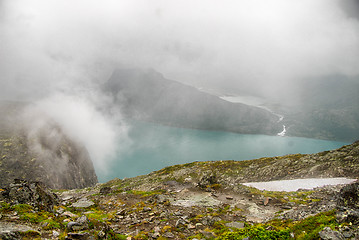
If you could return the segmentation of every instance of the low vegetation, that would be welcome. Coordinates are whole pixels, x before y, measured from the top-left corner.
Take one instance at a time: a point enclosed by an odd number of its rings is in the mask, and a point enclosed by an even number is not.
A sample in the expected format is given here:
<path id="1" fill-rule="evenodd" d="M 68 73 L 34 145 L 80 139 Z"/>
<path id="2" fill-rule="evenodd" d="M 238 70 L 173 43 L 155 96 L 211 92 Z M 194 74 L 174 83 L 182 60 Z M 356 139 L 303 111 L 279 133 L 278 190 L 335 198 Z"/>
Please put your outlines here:
<path id="1" fill-rule="evenodd" d="M 343 199 L 339 207 L 336 200 L 340 196 L 359 196 L 359 184 L 347 188 L 350 194 L 341 194 L 342 186 L 290 192 L 263 191 L 243 185 L 244 180 L 255 179 L 261 174 L 266 178 L 273 169 L 283 169 L 294 174 L 286 177 L 292 177 L 300 171 L 319 173 L 316 169 L 323 169 L 322 164 L 343 166 L 348 163 L 352 168 L 344 173 L 349 175 L 357 171 L 358 152 L 359 142 L 335 151 L 310 155 L 292 155 L 239 162 L 232 161 L 198 162 L 168 167 L 150 174 L 126 179 L 116 179 L 92 188 L 69 190 L 54 190 L 58 197 L 54 199 L 53 204 L 44 210 L 36 203 L 22 201 L 27 193 L 21 186 L 15 184 L 12 191 L 7 188 L 1 188 L 0 193 L 4 198 L 0 203 L 0 223 L 5 223 L 28 227 L 16 234 L 19 238 L 26 239 L 56 238 L 61 239 L 107 239 L 217 239 L 221 240 L 228 239 L 321 239 L 319 234 L 329 230 L 341 235 L 345 233 L 348 239 L 359 237 L 359 219 L 350 215 L 350 211 L 358 211 L 347 207 L 358 206 L 349 199 Z M 11 191 L 19 199 L 6 200 L 4 193 L 10 194 Z M 331 169 L 320 172 L 320 174 L 335 174 L 336 170 Z"/>

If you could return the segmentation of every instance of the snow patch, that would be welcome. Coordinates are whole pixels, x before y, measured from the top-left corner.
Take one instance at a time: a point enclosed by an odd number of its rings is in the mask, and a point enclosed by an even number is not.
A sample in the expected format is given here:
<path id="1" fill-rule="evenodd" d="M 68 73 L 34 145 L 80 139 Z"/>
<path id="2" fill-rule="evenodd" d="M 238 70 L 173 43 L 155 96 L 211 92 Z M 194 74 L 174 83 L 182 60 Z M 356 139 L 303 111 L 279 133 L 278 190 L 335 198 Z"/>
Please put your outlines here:
<path id="1" fill-rule="evenodd" d="M 312 189 L 318 187 L 322 187 L 328 185 L 350 184 L 358 180 L 356 179 L 338 178 L 311 178 L 307 179 L 284 180 L 264 182 L 253 182 L 243 183 L 243 185 L 254 187 L 260 190 L 277 191 L 296 191 L 299 189 Z"/>

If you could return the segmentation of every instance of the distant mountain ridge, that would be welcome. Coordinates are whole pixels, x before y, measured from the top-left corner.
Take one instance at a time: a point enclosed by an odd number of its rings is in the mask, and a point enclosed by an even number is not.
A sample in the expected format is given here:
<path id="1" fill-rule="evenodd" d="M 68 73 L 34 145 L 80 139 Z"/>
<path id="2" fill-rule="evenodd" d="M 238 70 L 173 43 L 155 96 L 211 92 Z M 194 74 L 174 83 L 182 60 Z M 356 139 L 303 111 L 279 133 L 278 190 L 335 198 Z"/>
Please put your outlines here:
<path id="1" fill-rule="evenodd" d="M 210 130 L 218 130 L 249 134 L 261 134 L 274 135 L 282 130 L 282 125 L 278 123 L 278 117 L 267 111 L 259 108 L 237 103 L 230 103 L 210 94 L 202 92 L 195 88 L 175 81 L 166 79 L 159 73 L 153 70 L 131 69 L 117 69 L 113 73 L 109 80 L 103 86 L 103 90 L 111 95 L 114 101 L 121 109 L 125 116 L 134 119 L 155 122 L 161 124 L 190 128 Z"/>
<path id="2" fill-rule="evenodd" d="M 315 79 L 303 80 L 295 91 L 289 93 L 288 99 L 293 98 L 299 99 L 294 104 L 286 106 L 286 103 L 281 103 L 282 109 L 276 110 L 285 116 L 283 123 L 288 127 L 287 135 L 303 137 L 316 138 L 344 141 L 353 141 L 359 139 L 359 77 L 348 78 L 344 76 L 336 75 L 327 77 L 320 79 Z"/>

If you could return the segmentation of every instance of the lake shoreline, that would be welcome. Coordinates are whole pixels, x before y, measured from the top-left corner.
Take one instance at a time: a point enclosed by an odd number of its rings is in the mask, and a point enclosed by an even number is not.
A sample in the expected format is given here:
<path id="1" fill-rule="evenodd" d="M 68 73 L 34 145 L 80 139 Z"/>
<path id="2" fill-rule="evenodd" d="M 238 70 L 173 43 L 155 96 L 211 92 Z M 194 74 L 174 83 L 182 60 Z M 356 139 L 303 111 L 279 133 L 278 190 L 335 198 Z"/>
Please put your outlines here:
<path id="1" fill-rule="evenodd" d="M 121 150 L 118 155 L 108 161 L 108 173 L 104 172 L 96 171 L 100 182 L 104 182 L 116 177 L 134 177 L 140 175 L 147 174 L 151 172 L 168 166 L 198 161 L 234 160 L 239 161 L 264 157 L 284 156 L 283 155 L 300 153 L 305 154 L 331 150 L 338 148 L 349 143 L 296 137 L 284 137 L 263 135 L 247 134 L 243 134 L 221 131 L 211 131 L 171 127 L 152 123 L 135 121 L 131 123 L 132 127 L 130 128 L 128 136 L 133 143 L 129 146 L 124 146 L 119 141 L 119 146 Z"/>

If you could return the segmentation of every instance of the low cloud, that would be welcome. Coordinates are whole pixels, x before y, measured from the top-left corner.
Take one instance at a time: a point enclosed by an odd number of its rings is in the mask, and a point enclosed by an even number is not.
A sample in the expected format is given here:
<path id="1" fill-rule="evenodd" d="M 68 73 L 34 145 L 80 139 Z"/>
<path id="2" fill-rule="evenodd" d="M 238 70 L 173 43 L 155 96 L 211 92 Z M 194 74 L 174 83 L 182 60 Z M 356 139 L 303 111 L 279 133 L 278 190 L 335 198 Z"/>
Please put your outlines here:
<path id="1" fill-rule="evenodd" d="M 115 119 L 119 120 L 117 115 L 117 118 L 113 115 L 109 117 L 94 107 L 94 104 L 87 99 L 80 96 L 72 96 L 61 94 L 57 94 L 37 102 L 31 111 L 46 113 L 46 117 L 54 120 L 59 124 L 66 135 L 71 137 L 72 139 L 85 145 L 97 171 L 107 171 L 108 163 L 116 157 L 123 148 L 127 147 L 130 142 L 127 136 L 128 127 L 121 122 L 116 122 Z M 37 129 L 35 125 L 33 129 Z"/>

